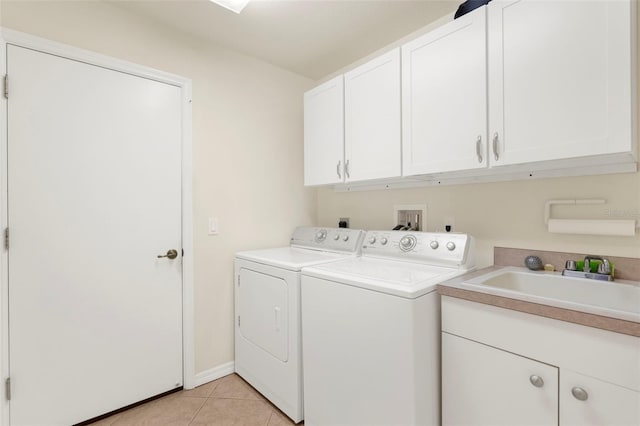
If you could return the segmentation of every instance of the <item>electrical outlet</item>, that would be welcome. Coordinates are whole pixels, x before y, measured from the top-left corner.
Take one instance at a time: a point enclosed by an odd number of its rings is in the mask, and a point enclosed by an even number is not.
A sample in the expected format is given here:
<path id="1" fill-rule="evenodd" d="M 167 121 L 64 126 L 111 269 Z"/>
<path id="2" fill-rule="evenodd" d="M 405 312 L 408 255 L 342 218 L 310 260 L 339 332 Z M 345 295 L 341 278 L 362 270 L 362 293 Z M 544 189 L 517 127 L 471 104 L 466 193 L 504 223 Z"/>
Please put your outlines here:
<path id="1" fill-rule="evenodd" d="M 339 217 L 338 227 L 343 228 L 350 228 L 350 219 L 347 217 L 341 217 L 340 219 Z"/>
<path id="2" fill-rule="evenodd" d="M 445 216 L 444 218 L 444 222 L 443 227 L 446 232 L 451 232 L 454 230 L 455 226 L 455 218 L 452 216 Z"/>

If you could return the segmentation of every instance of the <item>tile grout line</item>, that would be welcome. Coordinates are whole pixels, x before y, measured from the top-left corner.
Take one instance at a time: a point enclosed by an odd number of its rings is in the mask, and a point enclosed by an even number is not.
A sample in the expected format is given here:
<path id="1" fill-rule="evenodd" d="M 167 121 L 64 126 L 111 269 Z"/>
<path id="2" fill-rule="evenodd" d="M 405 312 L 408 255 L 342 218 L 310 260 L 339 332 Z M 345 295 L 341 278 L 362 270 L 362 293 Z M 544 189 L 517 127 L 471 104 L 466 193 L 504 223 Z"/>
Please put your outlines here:
<path id="1" fill-rule="evenodd" d="M 192 424 L 194 420 L 195 420 L 202 409 L 206 404 L 209 398 L 207 397 L 208 398 L 204 398 L 204 400 L 202 404 L 199 409 L 195 412 L 191 419 L 187 424 L 188 426 Z"/>
<path id="2" fill-rule="evenodd" d="M 275 413 L 273 409 L 271 409 L 271 412 L 269 418 L 268 417 L 267 421 L 264 426 L 268 426 L 269 425 L 271 420 Z"/>
<path id="3" fill-rule="evenodd" d="M 217 382 L 208 395 L 209 396 L 203 397 L 204 401 L 200 408 L 197 410 L 189 422 L 187 426 L 191 425 L 193 422 L 197 417 L 203 408 L 207 403 L 218 386 L 220 384 L 218 383 Z"/>

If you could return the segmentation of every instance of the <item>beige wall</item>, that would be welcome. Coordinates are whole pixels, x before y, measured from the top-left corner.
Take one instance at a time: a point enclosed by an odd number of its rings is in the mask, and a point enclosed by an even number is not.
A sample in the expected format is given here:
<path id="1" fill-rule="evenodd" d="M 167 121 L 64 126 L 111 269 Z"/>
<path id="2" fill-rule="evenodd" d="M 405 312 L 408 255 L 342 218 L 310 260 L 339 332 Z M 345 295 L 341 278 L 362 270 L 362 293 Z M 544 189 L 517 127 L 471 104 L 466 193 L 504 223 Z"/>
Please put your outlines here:
<path id="1" fill-rule="evenodd" d="M 607 205 L 582 207 L 559 206 L 553 209 L 554 217 L 569 218 L 609 218 L 634 219 L 640 222 L 640 173 L 572 178 L 563 178 L 422 188 L 416 189 L 335 193 L 330 189 L 325 188 L 318 190 L 318 223 L 323 226 L 336 226 L 339 217 L 351 217 L 351 227 L 367 229 L 389 229 L 395 225 L 393 221 L 393 207 L 397 204 L 427 204 L 427 231 L 442 231 L 445 217 L 453 217 L 455 221 L 455 231 L 470 233 L 477 238 L 478 261 L 479 267 L 493 264 L 493 247 L 498 246 L 633 257 L 640 258 L 640 235 L 633 237 L 606 237 L 554 234 L 548 233 L 543 221 L 545 202 L 550 199 L 601 198 L 608 200 Z M 377 55 L 396 46 L 399 42 L 378 50 Z M 451 17 L 445 17 L 434 25 L 447 21 Z M 424 28 L 413 35 L 425 32 Z M 342 72 L 362 62 L 359 61 Z M 640 39 L 635 48 L 640 47 Z M 640 66 L 638 79 L 640 83 Z M 640 22 L 640 7 L 638 13 Z"/>
<path id="2" fill-rule="evenodd" d="M 80 1 L 63 2 L 3 1 L 2 6 L 2 26 L 188 77 L 193 80 L 194 214 L 196 371 L 200 372 L 233 360 L 233 254 L 239 250 L 287 244 L 293 226 L 300 224 L 312 224 L 315 218 L 316 190 L 303 188 L 302 93 L 311 85 L 309 80 L 257 60 L 207 44 L 145 19 L 134 16 L 110 4 Z M 219 217 L 220 236 L 207 236 L 207 216 Z"/>
<path id="3" fill-rule="evenodd" d="M 320 189 L 318 195 L 318 215 L 320 225 L 335 226 L 339 217 L 350 217 L 352 227 L 367 229 L 390 229 L 393 225 L 393 204 L 427 204 L 427 231 L 443 231 L 445 217 L 452 216 L 455 220 L 454 231 L 469 233 L 476 237 L 479 267 L 493 264 L 493 247 L 498 246 L 633 257 L 640 258 L 640 237 L 600 237 L 554 234 L 548 233 L 543 221 L 545 202 L 550 199 L 581 198 L 604 198 L 608 200 L 608 205 L 583 207 L 563 206 L 554 208 L 554 217 L 606 218 L 608 209 L 615 210 L 614 214 L 622 215 L 626 218 L 640 220 L 640 174 L 626 174 L 576 178 L 562 178 L 525 181 L 433 187 L 416 189 L 335 193 L 329 189 Z"/>

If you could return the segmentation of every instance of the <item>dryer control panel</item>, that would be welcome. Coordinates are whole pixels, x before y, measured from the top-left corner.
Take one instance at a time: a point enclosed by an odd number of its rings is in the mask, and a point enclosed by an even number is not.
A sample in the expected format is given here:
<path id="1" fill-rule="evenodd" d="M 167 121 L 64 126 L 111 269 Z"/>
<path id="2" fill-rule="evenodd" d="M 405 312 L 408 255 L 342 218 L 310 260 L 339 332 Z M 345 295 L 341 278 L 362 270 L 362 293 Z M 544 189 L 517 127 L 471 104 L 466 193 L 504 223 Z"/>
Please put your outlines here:
<path id="1" fill-rule="evenodd" d="M 365 232 L 361 230 L 345 228 L 297 227 L 291 238 L 290 246 L 304 247 L 302 248 L 344 253 L 359 253 L 362 246 L 362 243 Z"/>
<path id="2" fill-rule="evenodd" d="M 368 231 L 363 242 L 362 251 L 363 256 L 391 258 L 440 266 L 453 267 L 468 269 L 475 267 L 475 246 L 473 237 L 467 234 L 453 233 L 441 233 L 398 231 Z"/>

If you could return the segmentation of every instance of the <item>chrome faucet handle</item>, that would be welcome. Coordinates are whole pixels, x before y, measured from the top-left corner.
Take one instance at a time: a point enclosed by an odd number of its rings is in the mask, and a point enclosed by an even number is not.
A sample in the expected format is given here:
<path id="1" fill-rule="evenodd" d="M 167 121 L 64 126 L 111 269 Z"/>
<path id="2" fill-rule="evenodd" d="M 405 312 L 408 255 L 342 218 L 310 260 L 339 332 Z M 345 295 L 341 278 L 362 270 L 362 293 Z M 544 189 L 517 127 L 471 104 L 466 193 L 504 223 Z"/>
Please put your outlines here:
<path id="1" fill-rule="evenodd" d="M 577 265 L 575 260 L 567 260 L 565 264 L 565 269 L 573 271 L 576 271 L 577 269 Z"/>
<path id="2" fill-rule="evenodd" d="M 610 274 L 611 270 L 610 269 L 610 262 L 606 259 L 601 257 L 595 256 L 586 256 L 584 260 L 583 272 L 591 272 L 590 264 L 592 260 L 597 260 L 603 262 L 598 267 L 598 273 L 605 274 Z"/>
<path id="3" fill-rule="evenodd" d="M 601 260 L 599 257 L 595 256 L 591 256 L 587 255 L 584 259 L 583 272 L 591 272 L 591 269 L 590 264 L 592 260 Z"/>

